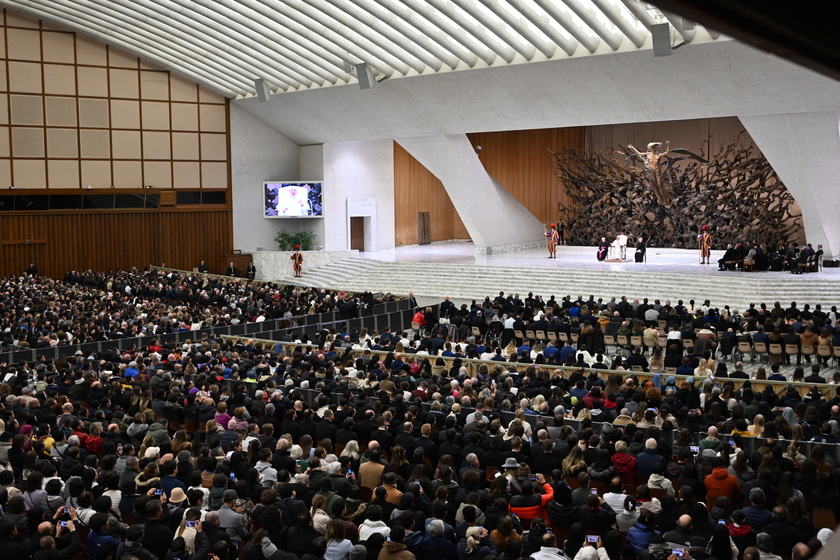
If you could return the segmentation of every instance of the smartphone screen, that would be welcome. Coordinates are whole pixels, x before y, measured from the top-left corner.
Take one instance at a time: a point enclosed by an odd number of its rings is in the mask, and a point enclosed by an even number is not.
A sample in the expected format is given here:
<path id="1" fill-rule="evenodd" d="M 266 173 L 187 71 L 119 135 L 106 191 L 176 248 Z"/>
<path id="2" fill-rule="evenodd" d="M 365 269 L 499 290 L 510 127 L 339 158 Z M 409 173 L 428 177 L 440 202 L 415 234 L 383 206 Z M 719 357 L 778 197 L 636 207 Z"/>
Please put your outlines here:
<path id="1" fill-rule="evenodd" d="M 189 527 L 197 527 L 199 522 L 197 521 L 186 521 L 186 526 Z"/>
<path id="2" fill-rule="evenodd" d="M 695 454 L 699 454 L 700 451 L 699 446 L 690 446 L 690 451 Z"/>
<path id="3" fill-rule="evenodd" d="M 597 543 L 598 541 L 598 537 L 596 536 L 587 536 L 587 541 L 591 543 Z"/>
<path id="4" fill-rule="evenodd" d="M 596 488 L 592 488 L 591 491 L 591 492 L 593 495 L 597 495 L 598 494 L 598 490 Z"/>
<path id="5" fill-rule="evenodd" d="M 672 549 L 672 554 L 673 554 L 678 557 L 684 557 L 685 555 L 685 549 Z"/>

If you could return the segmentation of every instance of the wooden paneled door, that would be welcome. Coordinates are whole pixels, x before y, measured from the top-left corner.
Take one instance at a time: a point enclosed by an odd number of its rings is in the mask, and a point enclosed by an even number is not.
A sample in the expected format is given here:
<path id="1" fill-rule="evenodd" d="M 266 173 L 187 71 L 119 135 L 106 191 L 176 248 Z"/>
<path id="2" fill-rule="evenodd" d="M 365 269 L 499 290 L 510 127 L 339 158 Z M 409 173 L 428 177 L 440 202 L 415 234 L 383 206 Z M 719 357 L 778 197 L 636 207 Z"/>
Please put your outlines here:
<path id="1" fill-rule="evenodd" d="M 364 217 L 350 217 L 350 237 L 351 243 L 350 250 L 357 250 L 361 252 L 365 252 L 365 234 Z"/>
<path id="2" fill-rule="evenodd" d="M 430 212 L 418 212 L 418 244 L 422 245 L 431 243 L 431 225 Z"/>

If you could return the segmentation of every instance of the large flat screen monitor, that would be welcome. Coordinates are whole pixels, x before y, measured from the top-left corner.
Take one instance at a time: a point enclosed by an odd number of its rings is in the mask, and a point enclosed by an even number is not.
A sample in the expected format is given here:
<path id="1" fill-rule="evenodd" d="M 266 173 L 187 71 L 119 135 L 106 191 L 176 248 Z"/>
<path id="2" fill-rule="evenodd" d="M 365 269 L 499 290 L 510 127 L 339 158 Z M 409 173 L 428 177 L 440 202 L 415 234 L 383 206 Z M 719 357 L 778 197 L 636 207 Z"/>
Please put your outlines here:
<path id="1" fill-rule="evenodd" d="M 287 182 L 283 181 L 267 181 L 263 183 L 264 195 L 264 217 L 271 218 L 319 217 L 323 216 L 322 196 L 322 182 L 306 181 Z"/>

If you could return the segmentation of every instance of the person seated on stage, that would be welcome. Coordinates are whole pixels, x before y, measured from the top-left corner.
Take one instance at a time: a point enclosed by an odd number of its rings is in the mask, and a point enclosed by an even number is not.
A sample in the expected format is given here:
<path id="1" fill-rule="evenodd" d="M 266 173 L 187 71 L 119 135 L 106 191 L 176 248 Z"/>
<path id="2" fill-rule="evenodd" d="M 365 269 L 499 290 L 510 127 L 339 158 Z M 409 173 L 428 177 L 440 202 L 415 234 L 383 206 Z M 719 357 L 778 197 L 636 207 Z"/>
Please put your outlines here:
<path id="1" fill-rule="evenodd" d="M 757 246 L 753 243 L 743 261 L 743 265 L 750 265 L 754 266 L 756 262 L 757 252 Z"/>
<path id="2" fill-rule="evenodd" d="M 732 244 L 728 244 L 727 248 L 722 258 L 718 260 L 719 270 L 722 271 L 727 269 L 726 263 L 735 260 L 735 250 Z"/>
<path id="3" fill-rule="evenodd" d="M 645 254 L 646 252 L 646 248 L 644 240 L 642 237 L 639 237 L 636 245 L 635 256 L 635 262 L 640 263 L 644 261 Z"/>
<path id="4" fill-rule="evenodd" d="M 612 258 L 619 258 L 623 261 L 626 257 L 627 236 L 618 234 L 611 244 Z"/>
<path id="5" fill-rule="evenodd" d="M 606 259 L 610 245 L 610 244 L 606 242 L 606 238 L 602 237 L 600 242 L 598 246 L 597 257 L 597 261 L 603 261 Z"/>

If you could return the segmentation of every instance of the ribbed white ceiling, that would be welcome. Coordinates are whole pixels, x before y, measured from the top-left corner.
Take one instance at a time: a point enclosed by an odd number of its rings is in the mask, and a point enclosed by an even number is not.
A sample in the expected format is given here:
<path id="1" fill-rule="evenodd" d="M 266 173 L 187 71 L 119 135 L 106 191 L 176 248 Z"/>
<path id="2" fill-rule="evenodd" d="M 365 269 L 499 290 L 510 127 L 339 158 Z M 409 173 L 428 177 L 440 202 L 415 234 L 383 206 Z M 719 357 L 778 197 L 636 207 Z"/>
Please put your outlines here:
<path id="1" fill-rule="evenodd" d="M 696 28 L 639 0 L 0 0 L 1 6 L 63 26 L 115 46 L 203 84 L 231 98 L 255 96 L 255 78 L 266 79 L 274 93 L 356 83 L 354 64 L 368 63 L 377 80 L 494 66 L 551 60 L 651 47 L 650 25 L 670 21 L 675 41 L 692 41 Z"/>

